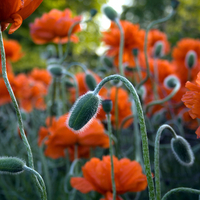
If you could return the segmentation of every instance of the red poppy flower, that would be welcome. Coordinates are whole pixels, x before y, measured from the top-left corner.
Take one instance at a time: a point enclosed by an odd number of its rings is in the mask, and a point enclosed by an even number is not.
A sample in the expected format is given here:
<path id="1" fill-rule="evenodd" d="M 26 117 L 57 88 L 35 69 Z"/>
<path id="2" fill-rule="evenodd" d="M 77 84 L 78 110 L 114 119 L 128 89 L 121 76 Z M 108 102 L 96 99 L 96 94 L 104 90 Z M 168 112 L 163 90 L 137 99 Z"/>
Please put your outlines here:
<path id="1" fill-rule="evenodd" d="M 109 139 L 107 135 L 105 133 L 103 125 L 96 119 L 94 119 L 88 128 L 79 134 L 76 133 L 70 129 L 66 126 L 66 121 L 67 117 L 68 116 L 64 115 L 57 120 L 53 119 L 52 125 L 47 128 L 42 127 L 39 132 L 39 139 L 38 141 L 40 145 L 42 141 L 47 135 L 48 137 L 45 143 L 47 147 L 45 151 L 45 155 L 55 159 L 60 157 L 64 157 L 65 155 L 65 149 L 69 147 L 73 147 L 76 143 L 79 146 L 90 147 L 94 147 L 99 146 L 105 148 L 109 147 Z M 49 123 L 49 118 L 47 121 L 47 126 Z"/>
<path id="2" fill-rule="evenodd" d="M 187 91 L 183 96 L 182 100 L 184 103 L 186 107 L 190 109 L 189 112 L 190 116 L 194 119 L 196 118 L 200 118 L 200 73 L 198 73 L 196 81 L 196 83 L 192 83 L 188 81 L 186 83 L 186 88 L 190 90 L 191 91 Z M 200 128 L 198 128 L 196 132 L 198 139 L 200 136 Z"/>
<path id="3" fill-rule="evenodd" d="M 4 45 L 6 57 L 7 59 L 12 61 L 15 62 L 13 61 L 18 61 L 23 55 L 23 53 L 21 51 L 21 45 L 15 40 L 10 39 L 8 40 L 4 39 Z"/>
<path id="4" fill-rule="evenodd" d="M 110 199 L 112 191 L 111 172 L 111 167 L 110 156 L 104 156 L 102 161 L 98 158 L 93 158 L 89 161 L 82 167 L 83 177 L 73 177 L 70 182 L 72 186 L 78 190 L 83 193 L 87 193 L 91 191 L 96 191 L 106 196 L 106 199 Z M 117 195 L 123 194 L 127 192 L 138 192 L 146 189 L 147 185 L 147 180 L 146 176 L 142 172 L 142 168 L 138 162 L 130 160 L 126 158 L 123 158 L 120 160 L 113 156 L 114 166 L 114 170 L 116 189 Z M 119 195 L 117 199 L 120 199 Z"/>
<path id="5" fill-rule="evenodd" d="M 43 14 L 41 18 L 36 18 L 35 22 L 30 24 L 30 33 L 32 38 L 35 43 L 40 44 L 44 44 L 49 42 L 53 42 L 57 43 L 61 42 L 62 43 L 66 43 L 68 40 L 68 33 L 71 26 L 75 23 L 81 20 L 81 17 L 79 16 L 73 18 L 72 15 L 71 11 L 68 9 L 63 10 L 65 11 L 60 11 L 56 9 L 53 9 L 48 13 Z M 73 34 L 79 31 L 80 31 L 80 26 L 78 23 L 73 29 L 71 34 L 70 41 L 74 42 L 78 42 L 78 37 L 77 37 Z"/>
<path id="6" fill-rule="evenodd" d="M 43 1 L 41 0 L 4 0 L 0 1 L 0 16 L 1 28 L 3 32 L 6 29 L 10 23 L 12 24 L 9 31 L 9 34 L 13 33 L 16 30 L 21 26 L 23 20 L 25 19 L 33 13 L 40 4 Z"/>
<path id="7" fill-rule="evenodd" d="M 142 32 L 139 28 L 139 25 L 130 23 L 132 22 L 124 21 L 120 21 L 122 27 L 124 32 L 124 44 L 123 59 L 123 63 L 128 63 L 128 65 L 133 66 L 135 66 L 134 58 L 132 52 L 133 49 L 136 48 L 142 51 L 143 51 L 144 40 L 143 39 L 143 30 Z M 119 48 L 120 44 L 120 31 L 116 24 L 113 22 L 112 21 L 110 28 L 107 32 L 103 32 L 103 37 L 102 39 L 106 46 L 107 45 L 109 48 L 108 52 L 107 50 L 107 55 L 115 58 L 114 63 L 115 61 L 115 65 L 118 65 Z"/>
<path id="8" fill-rule="evenodd" d="M 177 75 L 181 81 L 182 85 L 186 85 L 185 84 L 188 79 L 189 68 L 186 66 L 186 56 L 189 51 L 194 51 L 196 54 L 196 58 L 197 60 L 195 64 L 191 70 L 191 76 L 189 81 L 192 81 L 196 79 L 196 77 L 197 73 L 200 71 L 200 40 L 188 38 L 184 38 L 178 42 L 176 47 L 173 50 L 172 55 L 174 60 L 175 70 Z"/>

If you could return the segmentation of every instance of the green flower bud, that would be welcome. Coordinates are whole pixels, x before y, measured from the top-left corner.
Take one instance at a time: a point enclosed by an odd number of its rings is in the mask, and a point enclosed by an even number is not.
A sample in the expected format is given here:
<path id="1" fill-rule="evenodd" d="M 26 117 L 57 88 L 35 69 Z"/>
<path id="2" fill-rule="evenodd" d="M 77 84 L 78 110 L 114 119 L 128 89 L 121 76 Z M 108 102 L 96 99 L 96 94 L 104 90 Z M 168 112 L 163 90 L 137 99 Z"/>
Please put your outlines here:
<path id="1" fill-rule="evenodd" d="M 24 161 L 16 157 L 0 157 L 0 173 L 11 174 L 18 174 L 23 172 L 24 171 L 23 166 L 24 168 L 25 163 Z"/>
<path id="2" fill-rule="evenodd" d="M 91 123 L 93 118 L 95 117 L 98 111 L 99 107 L 101 103 L 101 99 L 99 95 L 94 95 L 93 92 L 88 92 L 84 95 L 83 95 L 78 99 L 77 100 L 71 110 L 69 116 L 67 120 L 67 126 L 75 131 L 80 132 L 85 128 L 87 127 L 85 126 L 90 124 L 88 123 Z"/>
<path id="3" fill-rule="evenodd" d="M 70 88 L 74 87 L 74 83 L 72 82 L 68 79 L 69 80 L 65 80 L 65 84 L 66 88 Z"/>
<path id="4" fill-rule="evenodd" d="M 107 5 L 104 5 L 103 7 L 103 11 L 106 16 L 112 21 L 115 21 L 118 17 L 118 15 L 116 11 L 111 7 Z"/>
<path id="5" fill-rule="evenodd" d="M 185 66 L 186 64 L 187 68 L 192 69 L 194 66 L 195 68 L 195 66 L 197 62 L 197 55 L 195 51 L 191 50 L 187 52 L 185 59 Z"/>
<path id="6" fill-rule="evenodd" d="M 135 47 L 132 51 L 133 54 L 136 58 L 138 56 L 139 50 L 136 48 Z"/>
<path id="7" fill-rule="evenodd" d="M 112 101 L 109 99 L 105 99 L 107 100 L 103 100 L 102 103 L 103 110 L 107 113 L 105 114 L 109 114 L 111 112 L 113 105 Z"/>
<path id="8" fill-rule="evenodd" d="M 173 75 L 170 75 L 166 77 L 164 81 L 164 84 L 167 89 L 172 89 L 176 86 L 178 82 L 180 82 L 178 78 L 177 77 Z"/>
<path id="9" fill-rule="evenodd" d="M 93 91 L 97 85 L 96 79 L 94 77 L 91 73 L 87 73 L 85 77 L 85 81 L 86 85 L 89 90 Z"/>
<path id="10" fill-rule="evenodd" d="M 112 68 L 114 67 L 112 59 L 105 56 L 104 56 L 102 60 L 103 61 L 103 65 L 104 63 L 107 67 Z"/>
<path id="11" fill-rule="evenodd" d="M 162 57 L 164 54 L 164 45 L 162 41 L 157 41 L 154 46 L 154 49 L 153 56 L 156 58 Z"/>
<path id="12" fill-rule="evenodd" d="M 64 71 L 62 67 L 63 66 L 61 66 L 57 64 L 52 64 L 47 67 L 47 68 L 49 72 L 50 72 L 53 77 L 57 77 L 57 78 L 62 76 Z"/>
<path id="13" fill-rule="evenodd" d="M 122 86 L 122 82 L 118 80 L 111 80 L 110 82 L 113 86 L 117 87 L 121 87 Z"/>
<path id="14" fill-rule="evenodd" d="M 97 10 L 95 9 L 91 9 L 90 12 L 91 17 L 93 17 L 97 14 Z"/>
<path id="15" fill-rule="evenodd" d="M 182 165 L 187 166 L 191 166 L 194 162 L 194 156 L 189 143 L 182 137 L 180 136 L 175 137 L 177 138 L 172 138 L 171 142 L 171 146 L 173 153 L 175 156 L 178 162 Z"/>
<path id="16" fill-rule="evenodd" d="M 177 9 L 178 5 L 179 7 L 180 2 L 176 0 L 171 0 L 171 5 L 173 9 Z"/>

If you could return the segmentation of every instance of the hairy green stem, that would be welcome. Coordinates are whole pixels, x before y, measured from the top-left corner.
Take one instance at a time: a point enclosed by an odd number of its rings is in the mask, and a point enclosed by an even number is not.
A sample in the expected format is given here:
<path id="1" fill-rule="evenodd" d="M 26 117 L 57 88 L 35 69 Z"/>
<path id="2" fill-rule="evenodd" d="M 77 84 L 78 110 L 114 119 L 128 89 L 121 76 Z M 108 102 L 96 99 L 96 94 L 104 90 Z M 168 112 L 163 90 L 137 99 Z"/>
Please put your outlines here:
<path id="1" fill-rule="evenodd" d="M 93 92 L 94 95 L 97 95 L 105 83 L 111 80 L 119 80 L 123 82 L 133 96 L 133 98 L 135 102 L 137 110 L 140 126 L 141 135 L 142 139 L 143 157 L 144 161 L 145 171 L 147 177 L 149 192 L 149 196 L 150 200 L 155 200 L 155 196 L 153 180 L 151 172 L 150 160 L 149 155 L 148 141 L 146 128 L 145 121 L 141 104 L 137 93 L 131 82 L 126 79 L 125 77 L 118 75 L 111 75 L 105 78 L 98 84 Z"/>
<path id="2" fill-rule="evenodd" d="M 108 127 L 109 137 L 109 150 L 110 154 L 111 166 L 111 172 L 112 188 L 113 196 L 113 200 L 116 200 L 116 187 L 115 183 L 114 168 L 113 157 L 113 153 L 112 138 L 112 129 L 110 116 L 109 112 L 107 115 L 106 113 Z"/>
<path id="3" fill-rule="evenodd" d="M 160 180 L 160 176 L 159 159 L 159 152 L 160 138 L 162 133 L 164 129 L 169 129 L 172 133 L 174 138 L 176 138 L 177 135 L 176 134 L 174 130 L 171 126 L 165 124 L 161 126 L 160 127 L 157 132 L 156 136 L 154 152 L 154 162 L 155 174 L 155 178 L 156 194 L 156 200 L 161 200 L 161 191 Z"/>

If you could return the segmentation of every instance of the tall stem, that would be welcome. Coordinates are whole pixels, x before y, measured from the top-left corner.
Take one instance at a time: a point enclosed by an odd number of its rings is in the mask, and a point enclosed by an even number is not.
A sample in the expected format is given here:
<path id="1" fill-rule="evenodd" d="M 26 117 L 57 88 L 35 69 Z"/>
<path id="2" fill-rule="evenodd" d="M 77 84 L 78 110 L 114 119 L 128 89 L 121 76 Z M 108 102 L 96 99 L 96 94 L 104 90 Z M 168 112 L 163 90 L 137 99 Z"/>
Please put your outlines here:
<path id="1" fill-rule="evenodd" d="M 146 128 L 145 121 L 141 104 L 137 93 L 135 89 L 131 83 L 125 77 L 118 75 L 110 75 L 102 80 L 97 86 L 93 92 L 94 95 L 97 95 L 105 83 L 111 80 L 119 80 L 123 82 L 133 96 L 136 106 L 139 119 L 141 135 L 142 139 L 143 157 L 144 161 L 145 171 L 147 177 L 149 192 L 149 196 L 150 200 L 155 200 L 155 196 L 153 180 L 151 172 L 151 169 L 149 155 L 148 141 Z"/>

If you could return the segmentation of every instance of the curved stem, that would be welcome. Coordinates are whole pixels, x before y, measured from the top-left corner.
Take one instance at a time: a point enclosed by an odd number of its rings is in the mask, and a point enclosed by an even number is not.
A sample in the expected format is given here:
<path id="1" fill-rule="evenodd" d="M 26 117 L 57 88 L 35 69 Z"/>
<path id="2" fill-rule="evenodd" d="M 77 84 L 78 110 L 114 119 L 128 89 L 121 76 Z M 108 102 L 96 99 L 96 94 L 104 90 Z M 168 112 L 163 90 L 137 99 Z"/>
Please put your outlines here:
<path id="1" fill-rule="evenodd" d="M 135 102 L 139 119 L 141 135 L 142 139 L 143 156 L 144 160 L 145 172 L 147 177 L 149 192 L 149 196 L 150 200 L 155 200 L 155 197 L 153 180 L 151 172 L 151 169 L 149 155 L 148 141 L 146 128 L 145 121 L 141 104 L 137 93 L 135 89 L 131 83 L 125 77 L 118 75 L 110 75 L 102 80 L 97 86 L 93 92 L 94 95 L 97 95 L 105 83 L 111 80 L 119 80 L 123 82 L 133 96 L 133 98 Z"/>
<path id="2" fill-rule="evenodd" d="M 123 63 L 123 55 L 124 41 L 124 34 L 123 29 L 118 18 L 116 18 L 115 22 L 117 25 L 120 31 L 120 40 L 119 55 L 119 65 L 120 75 L 123 76 L 124 76 Z"/>
<path id="3" fill-rule="evenodd" d="M 178 192 L 187 192 L 191 193 L 198 194 L 200 195 L 200 190 L 198 190 L 190 188 L 182 187 L 177 188 L 173 189 L 168 192 L 163 196 L 162 200 L 166 200 L 171 198 L 167 198 L 172 194 Z"/>
<path id="4" fill-rule="evenodd" d="M 41 197 L 42 195 L 42 200 L 47 200 L 47 196 L 45 184 L 42 177 L 41 176 L 38 172 L 31 168 L 25 165 L 23 167 L 25 171 L 30 172 L 32 174 L 36 175 L 38 179 L 39 180 L 42 187 L 42 192 Z"/>
<path id="5" fill-rule="evenodd" d="M 73 62 L 69 64 L 68 64 L 66 68 L 66 70 L 67 70 L 73 66 L 77 65 L 81 67 L 86 74 L 87 71 L 87 67 L 82 63 L 77 62 Z"/>
<path id="6" fill-rule="evenodd" d="M 128 120 L 134 118 L 134 115 L 130 115 L 126 117 L 126 119 L 125 117 L 121 123 L 119 130 L 120 134 L 121 132 L 123 127 Z"/>
<path id="7" fill-rule="evenodd" d="M 170 19 L 176 12 L 177 11 L 173 10 L 172 11 L 169 15 L 164 18 L 156 20 L 150 23 L 147 27 L 145 37 L 145 41 L 144 48 L 145 58 L 147 74 L 146 76 L 136 87 L 137 90 L 147 81 L 150 76 L 149 63 L 148 61 L 147 46 L 148 33 L 153 26 L 160 23 L 164 22 Z"/>
<path id="8" fill-rule="evenodd" d="M 112 129 L 110 116 L 109 112 L 107 115 L 106 113 L 108 127 L 109 137 L 109 148 L 111 163 L 111 172 L 112 188 L 113 196 L 113 200 L 116 200 L 116 188 L 115 181 L 114 170 L 113 155 L 112 139 Z"/>
<path id="9" fill-rule="evenodd" d="M 159 171 L 160 173 L 159 162 L 159 152 L 160 138 L 162 133 L 164 129 L 168 128 L 172 133 L 174 138 L 176 138 L 177 135 L 176 134 L 174 130 L 171 126 L 165 124 L 161 126 L 160 127 L 157 132 L 156 136 L 154 152 L 154 162 L 155 174 L 155 178 L 156 194 L 156 200 L 160 200 L 161 198 L 161 193 L 160 180 L 160 176 Z"/>
<path id="10" fill-rule="evenodd" d="M 180 84 L 178 81 L 175 87 L 174 87 L 172 91 L 168 96 L 163 99 L 157 100 L 151 102 L 146 105 L 145 113 L 147 113 L 149 108 L 152 106 L 165 103 L 166 102 L 172 98 L 178 91 L 179 90 L 181 85 Z"/>

